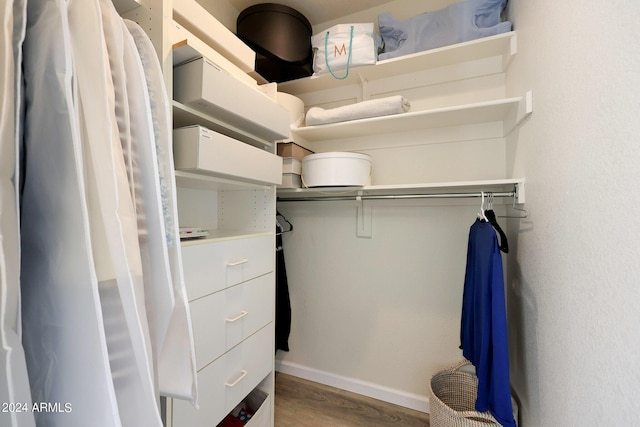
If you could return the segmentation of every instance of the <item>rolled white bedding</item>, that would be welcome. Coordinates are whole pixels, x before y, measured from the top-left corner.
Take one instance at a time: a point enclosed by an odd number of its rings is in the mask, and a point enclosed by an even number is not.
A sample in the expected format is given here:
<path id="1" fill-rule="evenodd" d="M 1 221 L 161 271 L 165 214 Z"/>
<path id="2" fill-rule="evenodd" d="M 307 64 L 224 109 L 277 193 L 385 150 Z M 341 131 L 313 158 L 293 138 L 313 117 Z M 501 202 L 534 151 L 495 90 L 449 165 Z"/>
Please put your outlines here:
<path id="1" fill-rule="evenodd" d="M 363 101 L 355 104 L 329 109 L 325 109 L 318 107 L 313 107 L 309 109 L 306 115 L 306 125 L 310 126 L 340 122 L 382 116 L 404 113 L 408 111 L 410 107 L 410 102 L 400 95 L 387 97 L 378 99 Z"/>

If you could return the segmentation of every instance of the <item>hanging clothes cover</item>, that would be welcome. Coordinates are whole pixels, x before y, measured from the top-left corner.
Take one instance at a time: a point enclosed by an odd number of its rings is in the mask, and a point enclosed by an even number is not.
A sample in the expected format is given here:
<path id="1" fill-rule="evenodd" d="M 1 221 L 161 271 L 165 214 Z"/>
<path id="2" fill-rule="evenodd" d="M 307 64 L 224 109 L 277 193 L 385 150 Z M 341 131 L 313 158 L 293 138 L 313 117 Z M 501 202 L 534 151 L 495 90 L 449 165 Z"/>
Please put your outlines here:
<path id="1" fill-rule="evenodd" d="M 22 105 L 22 93 L 21 54 L 26 22 L 26 4 L 24 0 L 12 0 L 4 3 L 0 8 L 0 20 L 2 24 L 2 35 L 0 39 L 0 93 L 2 93 L 0 112 L 0 292 L 2 296 L 2 310 L 0 310 L 0 402 L 7 403 L 23 402 L 30 407 L 32 403 L 24 351 L 21 340 L 20 301 L 20 247 L 18 203 L 18 185 L 19 181 L 18 148 L 20 129 L 19 117 Z M 32 411 L 4 411 L 0 411 L 0 426 L 27 427 L 36 426 Z"/>
<path id="2" fill-rule="evenodd" d="M 72 85 L 72 52 L 66 0 L 29 0 L 26 38 L 24 44 L 25 106 L 25 172 L 22 208 L 21 240 L 23 257 L 21 270 L 23 342 L 27 360 L 33 402 L 60 402 L 62 410 L 35 413 L 38 425 L 66 427 L 116 427 L 121 426 L 108 355 L 96 275 L 92 253 L 82 165 L 79 129 Z"/>
<path id="3" fill-rule="evenodd" d="M 461 347 L 464 356 L 475 366 L 478 379 L 478 394 L 475 407 L 480 412 L 489 411 L 504 427 L 516 427 L 512 407 L 510 389 L 506 315 L 502 261 L 495 230 L 491 224 L 477 219 L 470 229 L 464 287 L 461 326 Z"/>
<path id="4" fill-rule="evenodd" d="M 144 69 L 151 110 L 151 115 L 158 167 L 160 194 L 163 213 L 172 286 L 175 303 L 161 351 L 158 355 L 158 368 L 159 390 L 162 395 L 188 400 L 197 406 L 197 384 L 196 365 L 192 326 L 183 274 L 177 208 L 177 201 L 172 146 L 172 129 L 169 108 L 169 102 L 158 57 L 150 40 L 142 28 L 133 21 L 125 20 L 126 25 L 134 40 Z"/>

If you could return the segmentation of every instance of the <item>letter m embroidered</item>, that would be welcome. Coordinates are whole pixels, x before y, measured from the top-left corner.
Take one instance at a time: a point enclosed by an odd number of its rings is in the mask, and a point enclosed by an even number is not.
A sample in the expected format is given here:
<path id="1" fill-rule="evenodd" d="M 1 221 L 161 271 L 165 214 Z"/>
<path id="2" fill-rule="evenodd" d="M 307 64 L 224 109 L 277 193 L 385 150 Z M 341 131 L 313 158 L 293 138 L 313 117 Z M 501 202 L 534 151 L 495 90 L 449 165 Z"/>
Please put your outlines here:
<path id="1" fill-rule="evenodd" d="M 340 49 L 337 45 L 334 45 L 334 57 L 339 56 L 343 54 L 347 55 L 347 52 L 345 44 L 343 43 Z"/>

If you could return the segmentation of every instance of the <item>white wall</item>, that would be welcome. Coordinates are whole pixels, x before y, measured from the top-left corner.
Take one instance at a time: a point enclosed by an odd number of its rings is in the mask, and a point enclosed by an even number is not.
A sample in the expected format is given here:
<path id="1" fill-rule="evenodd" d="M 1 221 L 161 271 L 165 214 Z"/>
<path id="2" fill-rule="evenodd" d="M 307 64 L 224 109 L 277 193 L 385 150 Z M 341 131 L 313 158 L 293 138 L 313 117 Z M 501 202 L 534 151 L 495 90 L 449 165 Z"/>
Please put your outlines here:
<path id="1" fill-rule="evenodd" d="M 283 236 L 293 313 L 290 353 L 278 352 L 279 370 L 422 410 L 427 410 L 428 381 L 434 372 L 462 359 L 459 348 L 460 320 L 468 233 L 479 209 L 479 201 L 448 200 L 434 202 L 373 202 L 372 239 L 356 238 L 356 206 L 347 202 L 283 202 L 277 207 L 294 225 L 294 231 Z M 500 123 L 498 136 L 493 123 L 467 127 L 464 132 L 441 129 L 417 130 L 388 134 L 314 142 L 311 147 L 318 152 L 335 151 L 365 151 L 373 157 L 372 185 L 495 179 L 507 178 L 505 141 Z M 412 73 L 411 79 L 400 76 L 370 83 L 371 97 L 388 96 L 394 88 L 411 101 L 412 111 L 498 99 L 505 96 L 505 79 L 501 72 L 483 62 L 481 69 L 491 69 L 487 76 L 450 81 L 461 70 L 454 67 Z M 351 87 L 312 93 L 303 96 L 306 105 L 353 102 Z M 470 63 L 458 66 L 466 70 Z"/>
<path id="2" fill-rule="evenodd" d="M 511 350 L 512 383 L 521 402 L 522 426 L 626 426 L 638 424 L 638 395 L 640 391 L 640 341 L 637 330 L 640 320 L 640 246 L 637 242 L 640 227 L 637 185 L 640 181 L 640 42 L 640 30 L 637 24 L 640 2 L 618 0 L 605 3 L 594 1 L 510 0 L 509 16 L 518 34 L 518 53 L 510 71 L 509 87 L 516 93 L 531 87 L 534 94 L 534 113 L 509 143 L 509 165 L 515 175 L 527 177 L 527 206 L 531 214 L 530 220 L 511 223 L 511 240 L 515 253 L 509 256 L 508 302 Z"/>

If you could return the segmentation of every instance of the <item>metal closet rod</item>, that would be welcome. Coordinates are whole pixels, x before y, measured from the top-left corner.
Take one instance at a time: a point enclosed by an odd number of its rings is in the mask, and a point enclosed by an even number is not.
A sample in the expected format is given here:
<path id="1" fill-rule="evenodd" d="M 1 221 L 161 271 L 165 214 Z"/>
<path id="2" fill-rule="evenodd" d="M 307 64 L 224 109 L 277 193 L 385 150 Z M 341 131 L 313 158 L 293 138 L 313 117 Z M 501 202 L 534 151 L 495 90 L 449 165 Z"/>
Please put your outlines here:
<path id="1" fill-rule="evenodd" d="M 278 202 L 297 201 L 331 201 L 354 200 L 374 200 L 397 199 L 420 199 L 453 198 L 467 198 L 482 197 L 482 192 L 472 192 L 470 193 L 443 193 L 421 194 L 409 194 L 387 195 L 345 195 L 314 197 L 295 197 L 277 198 Z M 517 195 L 515 191 L 509 192 L 484 192 L 485 197 L 491 195 L 494 197 L 504 197 L 513 198 Z"/>

